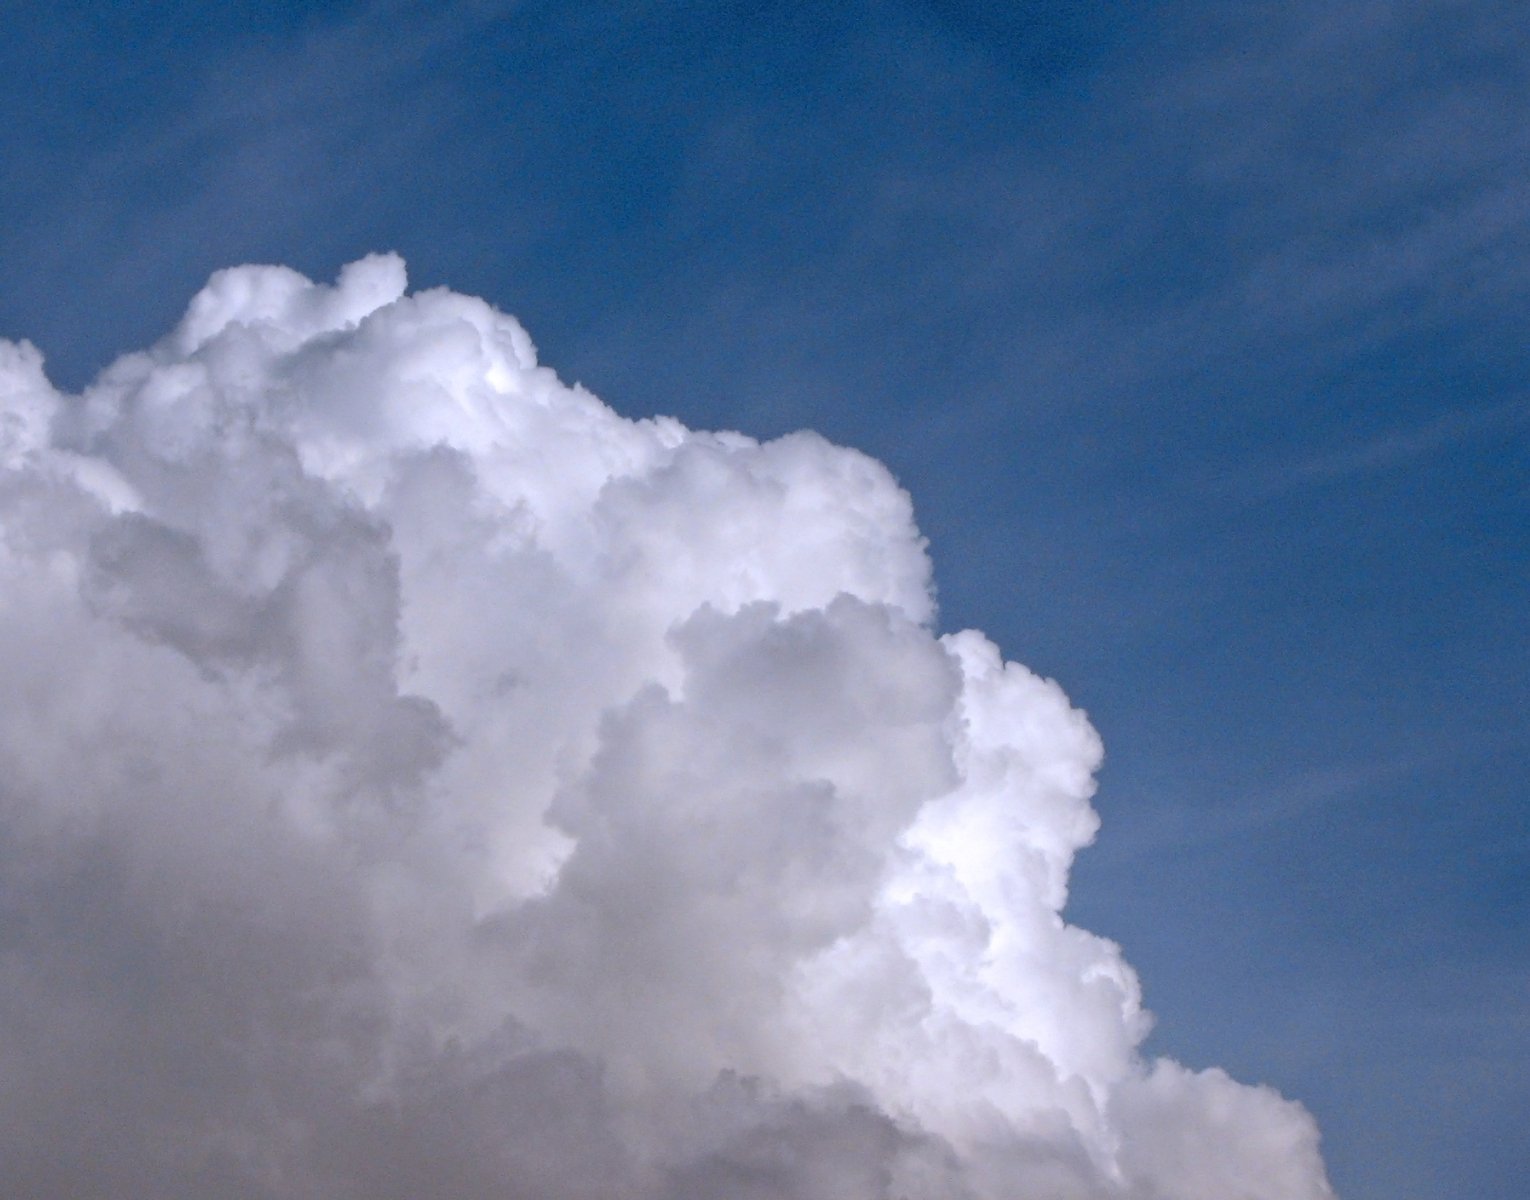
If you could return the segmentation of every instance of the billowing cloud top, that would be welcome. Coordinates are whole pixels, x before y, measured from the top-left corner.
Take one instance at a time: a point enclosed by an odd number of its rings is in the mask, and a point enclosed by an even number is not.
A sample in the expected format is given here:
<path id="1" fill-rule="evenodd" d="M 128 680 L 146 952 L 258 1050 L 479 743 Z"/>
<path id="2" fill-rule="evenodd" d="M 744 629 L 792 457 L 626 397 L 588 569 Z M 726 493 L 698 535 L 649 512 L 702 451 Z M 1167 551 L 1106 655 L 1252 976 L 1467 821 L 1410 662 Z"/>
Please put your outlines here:
<path id="1" fill-rule="evenodd" d="M 12 1193 L 40 1199 L 110 1197 L 951 1200 L 1312 1200 L 1329 1196 L 1310 1117 L 1274 1093 L 1136 1054 L 1147 1026 L 1136 979 L 1114 945 L 1061 920 L 1071 856 L 1094 836 L 1095 733 L 1055 685 L 1005 661 L 980 633 L 934 636 L 928 562 L 905 495 L 879 463 L 805 433 L 770 443 L 622 417 L 540 365 L 525 330 L 481 301 L 441 290 L 407 296 L 403 263 L 385 255 L 349 265 L 332 288 L 282 268 L 244 267 L 216 274 L 166 340 L 119 360 L 79 397 L 55 391 L 30 345 L 0 343 L 0 1154 Z"/>

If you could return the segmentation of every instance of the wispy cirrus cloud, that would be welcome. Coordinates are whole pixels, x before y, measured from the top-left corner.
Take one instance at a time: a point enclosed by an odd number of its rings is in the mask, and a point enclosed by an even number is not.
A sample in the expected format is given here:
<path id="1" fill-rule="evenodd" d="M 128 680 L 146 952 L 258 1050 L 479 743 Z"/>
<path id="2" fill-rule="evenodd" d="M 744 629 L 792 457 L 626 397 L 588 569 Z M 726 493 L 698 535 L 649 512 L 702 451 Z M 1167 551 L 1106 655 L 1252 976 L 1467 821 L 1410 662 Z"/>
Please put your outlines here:
<path id="1" fill-rule="evenodd" d="M 1264 463 L 1241 472 L 1225 482 L 1227 490 L 1251 498 L 1265 499 L 1301 489 L 1345 482 L 1364 476 L 1408 469 L 1460 448 L 1482 443 L 1519 441 L 1530 426 L 1530 399 L 1520 398 L 1478 408 L 1445 412 L 1410 426 L 1388 430 L 1345 446 L 1340 446 L 1282 463 Z"/>

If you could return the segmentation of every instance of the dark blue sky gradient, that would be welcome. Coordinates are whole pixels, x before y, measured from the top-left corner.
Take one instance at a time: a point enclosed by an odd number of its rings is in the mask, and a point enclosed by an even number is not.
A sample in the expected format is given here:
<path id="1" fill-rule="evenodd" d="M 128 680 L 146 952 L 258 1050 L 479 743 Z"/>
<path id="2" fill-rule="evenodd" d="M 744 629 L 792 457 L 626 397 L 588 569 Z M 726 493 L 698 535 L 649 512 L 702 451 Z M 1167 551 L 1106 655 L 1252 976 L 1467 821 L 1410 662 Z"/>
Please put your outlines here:
<path id="1" fill-rule="evenodd" d="M 1071 916 L 1123 943 L 1161 1020 L 1151 1048 L 1278 1086 L 1318 1114 L 1335 1183 L 1346 1200 L 1510 1200 L 1530 1174 L 1530 866 L 1526 612 L 1530 612 L 1530 25 L 1519 2 L 1173 3 L 467 4 L 13 5 L 0 51 L 0 335 L 34 340 L 68 387 L 164 332 L 211 270 L 243 261 L 281 261 L 322 278 L 371 249 L 403 252 L 415 282 L 481 294 L 524 320 L 549 364 L 624 411 L 769 436 L 807 425 L 886 460 L 912 492 L 936 562 L 944 627 L 980 626 L 1017 659 L 1060 680 L 1105 737 L 1101 840 L 1079 862 Z"/>

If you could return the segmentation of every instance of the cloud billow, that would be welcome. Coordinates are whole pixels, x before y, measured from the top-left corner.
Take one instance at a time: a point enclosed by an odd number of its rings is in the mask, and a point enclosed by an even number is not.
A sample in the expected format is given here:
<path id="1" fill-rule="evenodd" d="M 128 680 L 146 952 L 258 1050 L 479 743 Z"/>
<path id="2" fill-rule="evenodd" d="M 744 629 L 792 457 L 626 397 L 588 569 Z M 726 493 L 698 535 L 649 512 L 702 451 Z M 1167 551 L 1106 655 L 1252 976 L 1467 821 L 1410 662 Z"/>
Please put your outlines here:
<path id="1" fill-rule="evenodd" d="M 408 296 L 400 260 L 374 255 L 323 287 L 283 268 L 245 267 L 216 274 L 167 339 L 117 361 L 79 396 L 56 392 L 29 344 L 0 344 L 0 1157 L 15 1193 L 36 1197 L 415 1198 L 1066 1200 L 1315 1200 L 1329 1196 L 1311 1117 L 1269 1090 L 1137 1055 L 1149 1023 L 1119 948 L 1062 920 L 1071 857 L 1093 838 L 1097 736 L 1056 686 L 1009 662 L 978 632 L 935 636 L 929 563 L 906 496 L 879 463 L 805 433 L 770 442 L 622 417 L 540 365 L 522 327 L 478 300 L 438 290 Z"/>

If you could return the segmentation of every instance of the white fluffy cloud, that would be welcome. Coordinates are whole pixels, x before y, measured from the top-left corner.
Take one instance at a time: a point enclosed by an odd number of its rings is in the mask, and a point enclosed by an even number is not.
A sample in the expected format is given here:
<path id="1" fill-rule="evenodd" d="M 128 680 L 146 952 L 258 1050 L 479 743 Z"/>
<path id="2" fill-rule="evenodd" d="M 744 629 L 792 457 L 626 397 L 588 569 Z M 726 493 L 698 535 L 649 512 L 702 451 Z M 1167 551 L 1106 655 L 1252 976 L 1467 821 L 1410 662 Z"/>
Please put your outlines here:
<path id="1" fill-rule="evenodd" d="M 525 330 L 481 301 L 440 290 L 407 296 L 402 262 L 372 256 L 323 287 L 283 268 L 245 267 L 216 274 L 163 342 L 118 361 L 78 397 L 55 391 L 32 347 L 0 342 L 0 1156 L 13 1191 L 43 1200 L 138 1197 L 885 1200 L 1315 1200 L 1329 1195 L 1308 1114 L 1269 1091 L 1136 1054 L 1148 1020 L 1119 948 L 1062 920 L 1071 856 L 1092 838 L 1097 736 L 1056 686 L 1003 659 L 981 633 L 933 634 L 929 565 L 905 495 L 879 463 L 805 433 L 770 443 L 623 418 L 539 365 Z"/>

